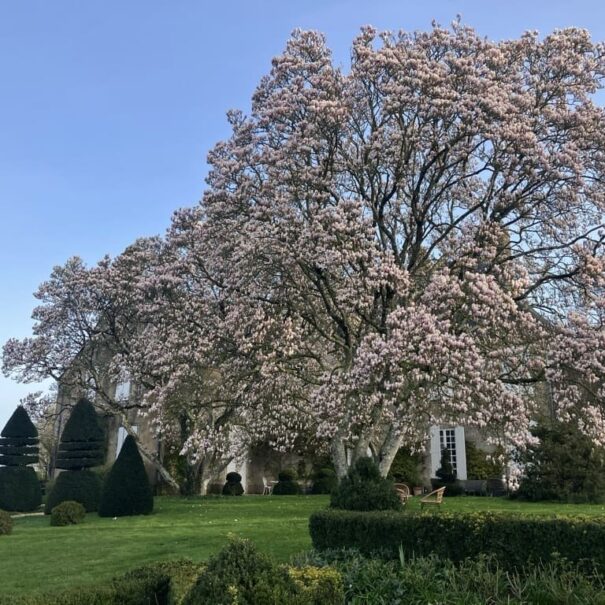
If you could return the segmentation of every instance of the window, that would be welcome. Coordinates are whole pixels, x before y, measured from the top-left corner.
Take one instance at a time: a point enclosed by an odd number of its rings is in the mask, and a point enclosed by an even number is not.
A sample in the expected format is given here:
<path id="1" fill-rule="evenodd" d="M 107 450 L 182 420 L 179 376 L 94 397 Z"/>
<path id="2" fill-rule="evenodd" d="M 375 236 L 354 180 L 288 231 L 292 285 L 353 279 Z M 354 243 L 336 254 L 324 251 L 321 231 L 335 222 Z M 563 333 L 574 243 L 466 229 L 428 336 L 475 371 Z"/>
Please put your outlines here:
<path id="1" fill-rule="evenodd" d="M 125 380 L 127 381 L 119 382 L 116 386 L 115 395 L 115 399 L 119 401 L 124 401 L 128 400 L 130 393 L 131 388 L 131 384 L 130 380 Z"/>
<path id="2" fill-rule="evenodd" d="M 124 427 L 119 427 L 117 434 L 116 445 L 116 459 L 119 454 L 128 433 Z M 135 424 L 132 427 L 134 433 L 138 434 L 138 428 Z"/>
<path id="3" fill-rule="evenodd" d="M 440 450 L 446 449 L 450 452 L 450 456 L 453 469 L 456 471 L 458 470 L 458 464 L 457 455 L 456 440 L 455 429 L 451 428 L 446 429 L 439 429 L 440 445 Z"/>

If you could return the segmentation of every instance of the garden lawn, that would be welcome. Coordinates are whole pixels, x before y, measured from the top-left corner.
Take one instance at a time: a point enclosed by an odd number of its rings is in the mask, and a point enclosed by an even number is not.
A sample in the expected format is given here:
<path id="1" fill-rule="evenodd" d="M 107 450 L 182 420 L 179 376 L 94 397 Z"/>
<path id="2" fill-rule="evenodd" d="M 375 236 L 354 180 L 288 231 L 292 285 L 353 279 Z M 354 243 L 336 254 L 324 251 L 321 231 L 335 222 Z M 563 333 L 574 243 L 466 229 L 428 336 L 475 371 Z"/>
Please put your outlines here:
<path id="1" fill-rule="evenodd" d="M 154 514 L 147 516 L 100 519 L 96 514 L 89 514 L 83 524 L 69 527 L 49 527 L 49 517 L 27 517 L 16 519 L 12 535 L 0 537 L 0 586 L 3 593 L 24 593 L 99 582 L 148 562 L 186 557 L 200 562 L 223 547 L 230 532 L 252 539 L 261 550 L 270 554 L 279 561 L 287 561 L 293 554 L 311 548 L 307 519 L 312 512 L 326 507 L 330 499 L 326 496 L 245 496 L 240 498 L 190 498 L 156 497 Z M 432 511 L 438 515 L 440 510 L 472 512 L 485 510 L 526 514 L 605 515 L 605 505 L 575 505 L 544 503 L 528 503 L 500 498 L 478 497 L 445 498 L 441 508 Z M 406 508 L 412 511 L 420 508 L 419 498 L 414 498 Z"/>

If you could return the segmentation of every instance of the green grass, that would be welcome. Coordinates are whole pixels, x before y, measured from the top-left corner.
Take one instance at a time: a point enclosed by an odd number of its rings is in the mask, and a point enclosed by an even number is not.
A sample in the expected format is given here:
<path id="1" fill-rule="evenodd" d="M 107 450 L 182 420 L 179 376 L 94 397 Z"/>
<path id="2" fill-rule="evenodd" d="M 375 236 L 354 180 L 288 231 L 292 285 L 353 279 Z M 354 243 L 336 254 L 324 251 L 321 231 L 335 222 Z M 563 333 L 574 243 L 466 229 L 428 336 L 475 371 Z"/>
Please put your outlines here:
<path id="1" fill-rule="evenodd" d="M 98 582 L 148 562 L 186 557 L 198 561 L 205 560 L 223 546 L 230 532 L 252 539 L 260 549 L 285 562 L 294 554 L 311 547 L 307 526 L 309 516 L 313 511 L 327 507 L 328 496 L 251 496 L 239 498 L 198 498 L 184 499 L 172 497 L 156 498 L 154 514 L 144 517 L 126 517 L 113 520 L 89 514 L 82 525 L 67 527 L 49 527 L 49 517 L 28 517 L 16 519 L 12 535 L 0 538 L 0 588 L 5 593 L 23 593 Z M 526 503 L 498 498 L 461 497 L 446 499 L 441 510 L 466 511 L 492 510 L 523 514 L 572 514 L 605 515 L 605 507 L 601 505 L 574 505 L 543 503 Z M 418 497 L 409 502 L 409 510 L 420 509 Z"/>

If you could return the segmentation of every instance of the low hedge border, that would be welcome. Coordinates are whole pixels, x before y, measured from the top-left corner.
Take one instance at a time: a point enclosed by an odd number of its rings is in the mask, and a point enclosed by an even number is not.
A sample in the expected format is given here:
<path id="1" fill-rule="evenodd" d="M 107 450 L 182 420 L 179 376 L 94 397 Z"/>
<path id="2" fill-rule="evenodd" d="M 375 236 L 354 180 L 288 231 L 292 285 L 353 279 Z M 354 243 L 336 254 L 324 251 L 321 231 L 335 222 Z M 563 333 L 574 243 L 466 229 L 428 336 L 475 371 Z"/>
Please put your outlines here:
<path id="1" fill-rule="evenodd" d="M 333 510 L 315 512 L 310 518 L 309 528 L 314 548 L 318 550 L 352 548 L 366 554 L 382 553 L 388 557 L 396 557 L 401 547 L 405 556 L 422 556 L 435 555 L 457 562 L 483 554 L 492 556 L 507 570 L 520 569 L 530 563 L 545 562 L 562 557 L 569 561 L 605 571 L 605 519 L 586 517 L 563 517 L 515 516 L 508 514 L 482 513 L 438 513 L 357 512 Z"/>

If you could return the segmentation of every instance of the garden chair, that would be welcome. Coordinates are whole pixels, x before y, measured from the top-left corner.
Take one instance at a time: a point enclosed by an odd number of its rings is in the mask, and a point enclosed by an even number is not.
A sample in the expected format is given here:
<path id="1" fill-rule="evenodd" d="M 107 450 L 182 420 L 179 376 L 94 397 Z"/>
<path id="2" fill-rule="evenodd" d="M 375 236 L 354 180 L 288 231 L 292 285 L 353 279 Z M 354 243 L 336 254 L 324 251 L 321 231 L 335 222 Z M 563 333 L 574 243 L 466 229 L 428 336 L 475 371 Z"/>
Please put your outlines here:
<path id="1" fill-rule="evenodd" d="M 446 487 L 441 487 L 431 492 L 421 499 L 421 509 L 426 505 L 441 505 Z"/>
<path id="2" fill-rule="evenodd" d="M 398 496 L 403 504 L 404 506 L 411 497 L 410 490 L 406 484 L 402 483 L 395 483 L 394 486 Z"/>
<path id="3" fill-rule="evenodd" d="M 274 484 L 275 483 L 269 483 L 265 477 L 263 477 L 263 495 L 271 495 L 273 490 Z"/>

